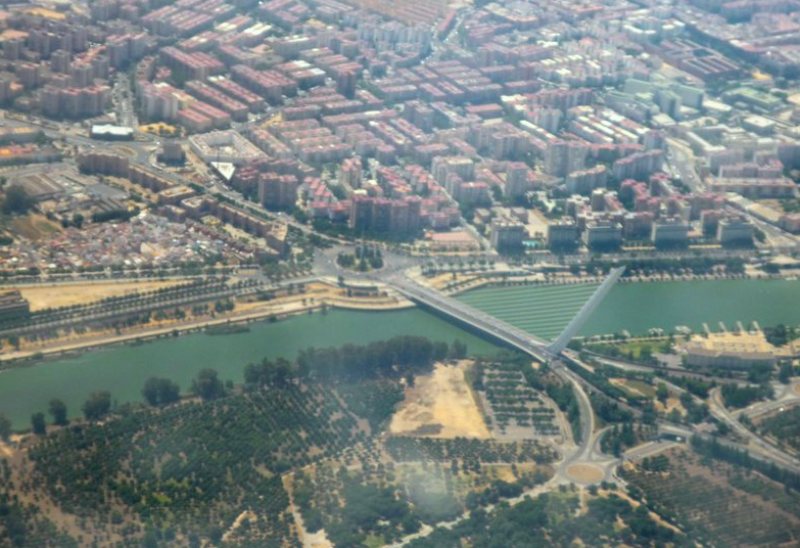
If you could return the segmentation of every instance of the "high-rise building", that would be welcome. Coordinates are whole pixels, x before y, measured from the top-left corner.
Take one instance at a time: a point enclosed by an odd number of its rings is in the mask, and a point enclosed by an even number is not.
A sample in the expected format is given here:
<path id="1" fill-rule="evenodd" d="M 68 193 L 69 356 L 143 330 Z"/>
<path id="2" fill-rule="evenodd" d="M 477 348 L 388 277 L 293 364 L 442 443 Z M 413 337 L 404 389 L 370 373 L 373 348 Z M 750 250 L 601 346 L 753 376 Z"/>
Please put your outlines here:
<path id="1" fill-rule="evenodd" d="M 717 227 L 717 238 L 720 244 L 724 246 L 745 246 L 753 244 L 754 229 L 753 224 L 748 220 L 738 216 L 719 220 Z"/>
<path id="2" fill-rule="evenodd" d="M 273 173 L 266 173 L 261 175 L 258 185 L 258 197 L 260 202 L 265 208 L 289 210 L 293 208 L 296 204 L 299 185 L 297 177 L 293 175 L 280 175 Z"/>
<path id="3" fill-rule="evenodd" d="M 499 251 L 506 251 L 517 250 L 521 248 L 524 240 L 527 236 L 527 232 L 524 225 L 520 222 L 506 219 L 494 219 L 490 226 L 490 240 L 492 247 Z"/>
<path id="4" fill-rule="evenodd" d="M 685 247 L 688 243 L 688 235 L 691 227 L 688 223 L 678 218 L 669 218 L 664 220 L 660 220 L 653 223 L 651 235 L 651 240 L 654 245 L 659 248 L 678 247 Z"/>
<path id="5" fill-rule="evenodd" d="M 597 251 L 606 251 L 618 249 L 622 241 L 622 229 L 619 224 L 608 220 L 600 220 L 596 221 L 590 221 L 587 225 L 583 235 L 583 241 L 590 250 Z"/>
<path id="6" fill-rule="evenodd" d="M 548 225 L 547 236 L 547 244 L 550 249 L 558 250 L 559 249 L 571 249 L 577 246 L 578 240 L 578 229 L 575 223 L 570 219 L 562 219 L 561 221 Z"/>

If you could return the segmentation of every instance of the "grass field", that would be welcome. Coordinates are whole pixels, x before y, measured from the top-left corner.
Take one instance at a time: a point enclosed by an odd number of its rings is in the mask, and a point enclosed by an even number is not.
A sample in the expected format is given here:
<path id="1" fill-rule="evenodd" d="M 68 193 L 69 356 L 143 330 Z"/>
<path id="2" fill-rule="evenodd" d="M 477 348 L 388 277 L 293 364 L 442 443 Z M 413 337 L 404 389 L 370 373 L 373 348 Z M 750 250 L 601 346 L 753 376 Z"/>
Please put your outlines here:
<path id="1" fill-rule="evenodd" d="M 643 354 L 659 352 L 669 351 L 669 339 L 666 338 L 657 340 L 635 340 L 620 342 L 599 343 L 587 345 L 587 349 L 604 355 L 615 356 L 635 361 L 641 361 Z"/>

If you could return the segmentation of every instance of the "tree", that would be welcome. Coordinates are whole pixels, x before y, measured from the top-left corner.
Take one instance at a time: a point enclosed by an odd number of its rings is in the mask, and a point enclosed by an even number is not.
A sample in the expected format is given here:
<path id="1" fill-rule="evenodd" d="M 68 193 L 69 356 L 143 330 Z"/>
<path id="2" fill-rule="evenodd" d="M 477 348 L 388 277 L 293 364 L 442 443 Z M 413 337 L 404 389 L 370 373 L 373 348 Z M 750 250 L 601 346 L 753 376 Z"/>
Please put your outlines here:
<path id="1" fill-rule="evenodd" d="M 10 420 L 4 415 L 0 414 L 0 438 L 4 441 L 8 441 L 11 435 L 12 431 L 12 426 Z"/>
<path id="2" fill-rule="evenodd" d="M 142 392 L 145 399 L 152 406 L 165 405 L 178 401 L 180 394 L 179 386 L 171 380 L 165 378 L 149 377 L 145 383 Z"/>
<path id="3" fill-rule="evenodd" d="M 657 399 L 663 404 L 666 404 L 667 399 L 669 394 L 666 385 L 662 382 L 657 384 L 656 395 Z"/>
<path id="4" fill-rule="evenodd" d="M 86 419 L 92 421 L 96 421 L 101 419 L 110 412 L 111 404 L 111 397 L 109 391 L 98 391 L 92 393 L 83 405 L 82 410 Z"/>
<path id="5" fill-rule="evenodd" d="M 6 214 L 23 214 L 32 208 L 35 203 L 35 199 L 29 196 L 26 190 L 21 185 L 12 185 L 7 189 L 2 205 L 2 211 Z"/>
<path id="6" fill-rule="evenodd" d="M 450 354 L 449 358 L 456 359 L 464 359 L 467 355 L 467 344 L 460 340 L 456 340 L 451 344 Z"/>
<path id="7" fill-rule="evenodd" d="M 65 404 L 62 400 L 58 399 L 52 399 L 49 403 L 49 412 L 53 418 L 53 423 L 60 426 L 64 426 L 68 424 L 67 413 L 67 408 Z"/>
<path id="8" fill-rule="evenodd" d="M 789 363 L 783 363 L 780 368 L 778 376 L 779 381 L 783 384 L 789 384 L 790 379 L 794 373 L 792 365 Z"/>
<path id="9" fill-rule="evenodd" d="M 192 383 L 192 392 L 200 397 L 204 400 L 210 400 L 215 399 L 224 395 L 224 387 L 222 382 L 218 377 L 218 373 L 212 369 L 202 369 Z"/>
<path id="10" fill-rule="evenodd" d="M 34 434 L 39 435 L 44 435 L 46 432 L 46 422 L 44 413 L 38 412 L 33 414 L 31 418 L 32 430 Z"/>

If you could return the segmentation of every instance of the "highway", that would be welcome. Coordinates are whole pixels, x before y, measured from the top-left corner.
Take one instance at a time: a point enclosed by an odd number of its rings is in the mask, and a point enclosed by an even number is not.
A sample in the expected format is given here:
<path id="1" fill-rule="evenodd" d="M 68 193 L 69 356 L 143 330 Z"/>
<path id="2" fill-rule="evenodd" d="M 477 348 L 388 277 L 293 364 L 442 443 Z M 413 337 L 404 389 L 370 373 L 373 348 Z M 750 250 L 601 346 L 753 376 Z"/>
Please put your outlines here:
<path id="1" fill-rule="evenodd" d="M 720 387 L 716 387 L 709 393 L 709 408 L 712 415 L 719 420 L 725 423 L 748 443 L 746 447 L 750 452 L 796 473 L 800 473 L 800 460 L 786 453 L 767 442 L 757 434 L 746 427 L 726 408 L 722 400 Z"/>

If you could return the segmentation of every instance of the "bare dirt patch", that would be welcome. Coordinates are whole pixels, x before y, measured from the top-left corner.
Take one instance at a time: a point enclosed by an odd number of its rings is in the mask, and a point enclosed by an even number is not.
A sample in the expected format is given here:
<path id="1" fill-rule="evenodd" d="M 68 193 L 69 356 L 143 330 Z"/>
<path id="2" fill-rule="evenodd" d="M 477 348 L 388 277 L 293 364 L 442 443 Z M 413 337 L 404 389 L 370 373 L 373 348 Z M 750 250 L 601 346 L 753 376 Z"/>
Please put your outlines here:
<path id="1" fill-rule="evenodd" d="M 455 365 L 436 364 L 433 372 L 429 375 L 418 377 L 414 387 L 407 389 L 404 402 L 398 412 L 393 416 L 390 426 L 390 433 L 401 435 L 415 435 L 442 438 L 467 437 L 476 438 L 490 438 L 491 436 L 472 393 L 465 378 L 465 371 L 469 361 L 462 361 Z"/>
<path id="2" fill-rule="evenodd" d="M 602 470 L 594 465 L 586 464 L 575 464 L 568 467 L 566 471 L 567 475 L 573 480 L 579 483 L 589 484 L 599 482 L 603 479 L 604 475 Z"/>
<path id="3" fill-rule="evenodd" d="M 34 241 L 42 239 L 50 235 L 62 231 L 61 226 L 49 220 L 45 216 L 38 214 L 30 214 L 23 217 L 18 217 L 11 221 L 11 228 L 14 233 Z"/>
<path id="4" fill-rule="evenodd" d="M 673 397 L 669 397 L 666 402 L 666 406 L 659 401 L 660 400 L 655 400 L 654 402 L 656 410 L 664 412 L 669 413 L 673 410 L 677 410 L 681 415 L 685 416 L 687 413 L 685 409 L 680 402 L 678 398 Z"/>
<path id="5" fill-rule="evenodd" d="M 136 292 L 145 292 L 186 283 L 180 280 L 167 280 L 165 281 L 109 282 L 95 283 L 74 283 L 43 285 L 32 287 L 19 287 L 23 297 L 29 301 L 32 311 L 48 308 L 53 308 L 92 303 L 108 297 L 120 296 Z M 8 286 L 1 289 L 10 289 Z"/>

